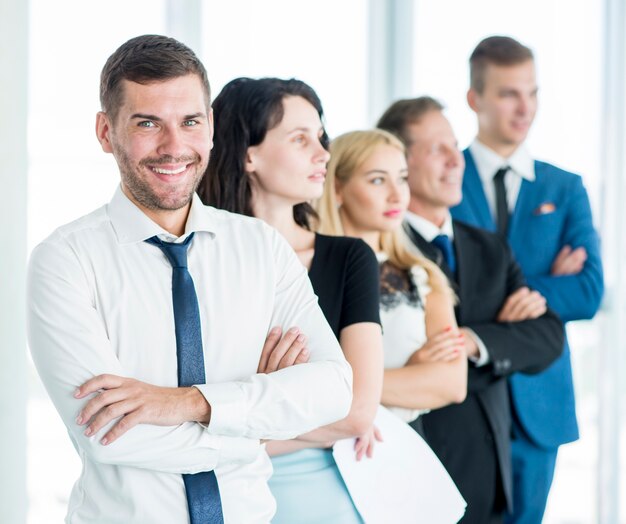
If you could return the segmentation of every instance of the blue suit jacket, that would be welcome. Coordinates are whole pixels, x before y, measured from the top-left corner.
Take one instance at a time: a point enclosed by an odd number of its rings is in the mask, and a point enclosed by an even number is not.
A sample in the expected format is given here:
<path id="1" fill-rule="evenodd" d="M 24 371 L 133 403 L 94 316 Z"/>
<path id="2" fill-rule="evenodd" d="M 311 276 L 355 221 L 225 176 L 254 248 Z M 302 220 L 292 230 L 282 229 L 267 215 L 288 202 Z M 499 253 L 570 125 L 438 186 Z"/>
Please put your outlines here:
<path id="1" fill-rule="evenodd" d="M 603 291 L 603 278 L 598 235 L 594 229 L 588 197 L 580 177 L 543 162 L 535 161 L 535 182 L 523 180 L 513 214 L 509 223 L 508 240 L 530 286 L 542 293 L 551 308 L 565 321 L 591 318 L 599 307 Z M 563 354 L 546 370 L 536 375 L 514 374 L 510 379 L 511 400 L 518 419 L 532 440 L 541 447 L 552 448 L 578 438 L 569 348 L 566 340 Z M 466 165 L 463 183 L 463 201 L 451 210 L 453 218 L 494 232 L 496 225 L 489 209 L 475 164 L 468 149 L 464 153 Z M 582 246 L 586 249 L 588 257 L 583 270 L 577 275 L 555 277 L 550 274 L 551 266 L 558 252 L 566 244 L 574 248 Z"/>

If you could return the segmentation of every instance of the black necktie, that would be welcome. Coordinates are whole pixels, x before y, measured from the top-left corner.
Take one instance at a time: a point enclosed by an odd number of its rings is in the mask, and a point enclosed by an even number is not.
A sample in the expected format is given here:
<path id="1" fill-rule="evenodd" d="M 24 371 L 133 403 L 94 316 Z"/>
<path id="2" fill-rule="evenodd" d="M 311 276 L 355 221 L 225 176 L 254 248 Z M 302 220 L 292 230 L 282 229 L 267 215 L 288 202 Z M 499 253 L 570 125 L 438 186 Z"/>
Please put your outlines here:
<path id="1" fill-rule="evenodd" d="M 155 236 L 145 241 L 161 249 L 172 266 L 172 291 L 176 344 L 177 348 L 178 382 L 179 386 L 184 387 L 205 383 L 204 361 L 199 310 L 194 284 L 187 266 L 187 249 L 194 235 L 193 232 L 184 242 L 176 244 L 162 241 Z M 224 524 L 219 489 L 214 471 L 207 471 L 194 474 L 182 474 L 184 481 L 191 524 Z"/>
<path id="2" fill-rule="evenodd" d="M 444 234 L 440 234 L 435 237 L 431 242 L 441 252 L 446 263 L 452 274 L 454 274 L 456 270 L 456 263 L 454 251 L 453 246 L 451 240 L 449 236 Z"/>
<path id="3" fill-rule="evenodd" d="M 493 179 L 495 191 L 496 203 L 497 230 L 499 234 L 506 238 L 508 229 L 509 213 L 504 180 L 505 175 L 510 169 L 510 167 L 506 166 L 497 171 Z"/>

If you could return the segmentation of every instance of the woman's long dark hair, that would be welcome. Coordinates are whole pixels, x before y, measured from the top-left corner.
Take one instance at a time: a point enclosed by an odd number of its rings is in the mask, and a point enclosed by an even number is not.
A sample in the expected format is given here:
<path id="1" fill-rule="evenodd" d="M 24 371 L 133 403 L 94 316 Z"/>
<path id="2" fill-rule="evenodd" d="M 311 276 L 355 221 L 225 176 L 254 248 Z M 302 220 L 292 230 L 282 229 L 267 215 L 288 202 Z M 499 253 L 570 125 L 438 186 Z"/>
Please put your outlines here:
<path id="1" fill-rule="evenodd" d="M 314 90 L 304 82 L 294 79 L 263 78 L 259 79 L 237 78 L 226 85 L 212 103 L 215 124 L 214 143 L 207 170 L 197 190 L 200 197 L 205 204 L 237 213 L 252 216 L 252 193 L 250 179 L 245 170 L 245 164 L 248 148 L 262 143 L 268 131 L 280 124 L 284 115 L 283 99 L 288 96 L 300 96 L 312 104 L 322 120 L 323 112 L 320 100 Z M 317 215 L 309 203 L 301 203 L 294 206 L 293 212 L 296 223 L 302 227 L 311 228 L 311 220 Z M 321 142 L 324 148 L 328 150 L 328 136 L 324 130 Z"/>

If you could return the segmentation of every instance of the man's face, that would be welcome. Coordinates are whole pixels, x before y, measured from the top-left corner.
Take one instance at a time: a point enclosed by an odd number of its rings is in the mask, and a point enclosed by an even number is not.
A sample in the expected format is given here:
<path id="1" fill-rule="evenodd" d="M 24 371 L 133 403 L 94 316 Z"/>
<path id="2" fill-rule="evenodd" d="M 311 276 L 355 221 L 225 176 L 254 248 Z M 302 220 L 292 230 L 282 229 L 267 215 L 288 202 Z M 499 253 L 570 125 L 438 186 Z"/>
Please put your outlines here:
<path id="1" fill-rule="evenodd" d="M 500 66 L 492 64 L 488 64 L 485 71 L 485 81 L 483 93 L 479 93 L 471 88 L 468 94 L 468 102 L 477 115 L 479 127 L 479 138 L 487 145 L 497 150 L 503 148 L 516 148 L 525 140 L 535 117 L 537 109 L 537 89 L 534 64 L 533 60 L 528 60 L 522 63 L 511 66 Z"/>
<path id="2" fill-rule="evenodd" d="M 192 74 L 164 81 L 141 84 L 124 80 L 122 103 L 115 120 L 111 121 L 106 113 L 99 113 L 97 120 L 97 134 L 104 151 L 113 154 L 119 166 L 123 192 L 135 203 L 150 214 L 175 211 L 187 207 L 207 165 L 213 137 L 212 113 L 208 111 L 203 88 L 199 76 Z"/>
<path id="3" fill-rule="evenodd" d="M 462 178 L 464 166 L 464 160 L 458 149 L 457 141 L 450 124 L 441 111 L 433 110 L 423 115 L 419 121 L 406 127 L 410 142 L 407 148 L 407 160 L 409 172 L 409 187 L 411 194 L 410 210 L 435 223 L 451 207 L 459 203 L 462 198 Z"/>

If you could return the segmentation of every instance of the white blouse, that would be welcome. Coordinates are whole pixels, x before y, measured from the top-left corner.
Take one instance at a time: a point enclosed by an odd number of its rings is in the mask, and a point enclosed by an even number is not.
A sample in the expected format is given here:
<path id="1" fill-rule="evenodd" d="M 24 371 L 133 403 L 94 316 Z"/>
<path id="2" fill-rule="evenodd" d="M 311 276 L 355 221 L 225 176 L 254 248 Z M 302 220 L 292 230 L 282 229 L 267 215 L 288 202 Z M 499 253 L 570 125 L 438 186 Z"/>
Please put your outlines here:
<path id="1" fill-rule="evenodd" d="M 380 266 L 381 296 L 380 301 L 380 314 L 383 330 L 384 364 L 385 368 L 396 368 L 403 367 L 414 352 L 420 348 L 426 342 L 425 307 L 426 298 L 431 289 L 428 283 L 428 274 L 422 266 L 413 266 L 410 271 L 402 270 L 388 263 L 386 254 L 377 253 Z M 403 420 L 409 422 L 415 420 L 420 414 L 428 412 L 428 409 L 412 409 L 386 406 Z"/>

